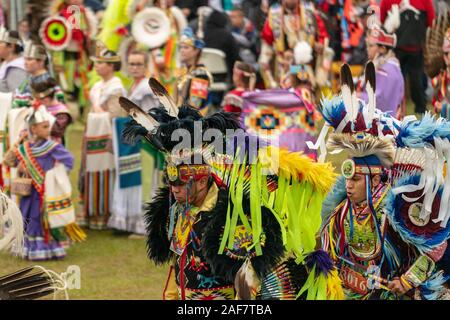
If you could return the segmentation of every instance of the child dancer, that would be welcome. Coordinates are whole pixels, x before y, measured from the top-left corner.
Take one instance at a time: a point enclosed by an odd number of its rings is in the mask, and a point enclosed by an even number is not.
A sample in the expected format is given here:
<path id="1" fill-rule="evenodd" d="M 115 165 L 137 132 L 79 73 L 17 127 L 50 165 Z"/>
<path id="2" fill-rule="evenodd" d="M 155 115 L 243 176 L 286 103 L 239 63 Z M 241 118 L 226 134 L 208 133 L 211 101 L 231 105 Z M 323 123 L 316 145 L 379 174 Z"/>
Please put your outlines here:
<path id="1" fill-rule="evenodd" d="M 20 209 L 23 216 L 25 227 L 25 239 L 23 257 L 29 260 L 39 260 L 62 259 L 66 254 L 63 243 L 67 238 L 64 231 L 70 231 L 66 228 L 53 228 L 49 222 L 50 212 L 45 193 L 46 179 L 47 172 L 55 167 L 57 162 L 63 164 L 68 171 L 73 167 L 74 157 L 64 146 L 50 139 L 50 133 L 51 123 L 54 119 L 46 110 L 43 105 L 38 108 L 32 109 L 27 120 L 29 133 L 28 140 L 14 146 L 12 150 L 16 157 L 8 157 L 8 166 L 17 166 L 19 174 L 31 178 L 31 192 L 27 195 L 22 196 L 20 200 Z M 75 227 L 77 233 L 84 237 L 81 231 Z M 70 199 L 65 199 L 71 205 Z M 74 229 L 69 232 L 73 234 Z M 68 205 L 63 205 L 63 209 Z"/>
<path id="2" fill-rule="evenodd" d="M 71 122 L 72 124 L 72 118 L 67 108 L 64 104 L 57 100 L 55 96 L 57 88 L 56 80 L 50 77 L 50 78 L 40 82 L 31 83 L 31 90 L 36 103 L 36 104 L 40 105 L 44 105 L 49 113 L 54 117 L 55 117 L 55 121 L 51 128 L 50 135 L 51 139 L 59 143 L 64 144 L 64 137 L 66 129 Z"/>

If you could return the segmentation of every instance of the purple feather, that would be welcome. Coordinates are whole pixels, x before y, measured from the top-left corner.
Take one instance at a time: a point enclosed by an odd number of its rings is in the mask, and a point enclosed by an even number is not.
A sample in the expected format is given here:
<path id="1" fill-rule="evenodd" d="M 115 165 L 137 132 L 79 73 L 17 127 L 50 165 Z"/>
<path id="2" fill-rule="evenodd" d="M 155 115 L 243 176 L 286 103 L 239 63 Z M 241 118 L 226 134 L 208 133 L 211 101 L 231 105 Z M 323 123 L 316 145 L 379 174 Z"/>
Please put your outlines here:
<path id="1" fill-rule="evenodd" d="M 317 271 L 327 276 L 329 272 L 333 270 L 334 266 L 333 262 L 328 254 L 328 253 L 323 250 L 319 249 L 309 254 L 306 258 L 306 264 L 309 270 L 311 270 L 315 265 Z"/>

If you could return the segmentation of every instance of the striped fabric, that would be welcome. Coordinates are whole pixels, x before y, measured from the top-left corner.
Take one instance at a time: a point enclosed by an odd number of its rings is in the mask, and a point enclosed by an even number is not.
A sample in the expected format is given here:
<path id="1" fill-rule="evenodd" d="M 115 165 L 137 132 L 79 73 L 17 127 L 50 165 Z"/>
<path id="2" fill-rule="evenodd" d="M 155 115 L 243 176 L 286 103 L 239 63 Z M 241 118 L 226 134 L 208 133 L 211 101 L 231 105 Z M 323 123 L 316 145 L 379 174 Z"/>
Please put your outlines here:
<path id="1" fill-rule="evenodd" d="M 105 229 L 110 215 L 110 203 L 112 203 L 112 198 L 114 182 L 114 169 L 101 172 L 93 172 L 87 173 L 85 183 L 86 183 L 85 190 L 85 202 L 84 204 L 87 212 L 89 227 L 92 229 Z"/>

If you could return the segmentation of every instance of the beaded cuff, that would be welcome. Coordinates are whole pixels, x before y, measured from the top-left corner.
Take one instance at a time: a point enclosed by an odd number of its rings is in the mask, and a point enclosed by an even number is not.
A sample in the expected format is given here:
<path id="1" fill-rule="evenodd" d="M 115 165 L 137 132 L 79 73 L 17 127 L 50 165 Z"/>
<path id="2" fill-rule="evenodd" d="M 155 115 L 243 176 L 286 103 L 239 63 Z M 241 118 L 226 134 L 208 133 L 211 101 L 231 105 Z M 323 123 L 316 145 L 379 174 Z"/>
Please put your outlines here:
<path id="1" fill-rule="evenodd" d="M 417 287 L 427 280 L 433 270 L 435 266 L 434 262 L 431 258 L 426 255 L 421 255 L 410 268 L 402 277 L 405 280 L 410 284 L 415 287 Z"/>

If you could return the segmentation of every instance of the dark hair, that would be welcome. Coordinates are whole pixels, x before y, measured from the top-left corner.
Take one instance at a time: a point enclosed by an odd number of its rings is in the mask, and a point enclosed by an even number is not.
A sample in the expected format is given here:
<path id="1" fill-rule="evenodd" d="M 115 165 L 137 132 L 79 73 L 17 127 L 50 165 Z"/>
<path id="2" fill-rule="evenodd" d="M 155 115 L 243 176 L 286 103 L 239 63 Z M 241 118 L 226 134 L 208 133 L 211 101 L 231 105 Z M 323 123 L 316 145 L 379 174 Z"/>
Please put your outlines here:
<path id="1" fill-rule="evenodd" d="M 241 61 L 236 61 L 235 65 L 233 66 L 236 67 L 238 69 L 247 73 L 255 73 L 255 70 L 252 65 L 249 64 Z M 246 88 L 248 88 L 250 84 L 250 80 L 251 78 L 250 76 L 242 75 L 242 80 Z"/>
<path id="2" fill-rule="evenodd" d="M 234 6 L 231 10 L 232 11 L 237 11 L 241 12 L 241 14 L 245 16 L 243 8 L 239 5 Z"/>
<path id="3" fill-rule="evenodd" d="M 23 49 L 22 45 L 20 43 L 22 42 L 19 42 L 19 44 L 6 44 L 9 46 L 14 46 L 14 50 L 13 53 L 17 55 L 21 53 Z M 21 40 L 20 39 L 20 37 L 18 31 L 12 30 L 10 31 L 9 32 L 9 36 L 12 38 Z"/>
<path id="4" fill-rule="evenodd" d="M 147 53 L 142 50 L 136 50 L 138 49 L 134 50 L 133 50 L 128 54 L 127 61 L 128 63 L 128 58 L 132 55 L 142 55 L 144 57 L 144 61 L 145 65 L 148 65 L 149 61 L 149 57 Z"/>
<path id="5" fill-rule="evenodd" d="M 121 61 L 117 62 L 112 62 L 108 64 L 112 64 L 114 68 L 115 73 L 116 72 L 121 70 Z"/>
<path id="6" fill-rule="evenodd" d="M 32 80 L 30 84 L 31 89 L 35 92 L 40 93 L 44 92 L 50 89 L 54 89 L 57 85 L 57 83 L 55 79 L 51 77 L 50 77 L 43 81 L 39 81 L 33 82 Z M 55 94 L 55 90 L 53 90 L 48 96 L 52 98 L 54 98 Z"/>

